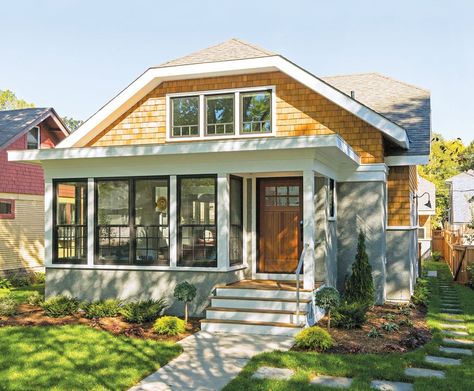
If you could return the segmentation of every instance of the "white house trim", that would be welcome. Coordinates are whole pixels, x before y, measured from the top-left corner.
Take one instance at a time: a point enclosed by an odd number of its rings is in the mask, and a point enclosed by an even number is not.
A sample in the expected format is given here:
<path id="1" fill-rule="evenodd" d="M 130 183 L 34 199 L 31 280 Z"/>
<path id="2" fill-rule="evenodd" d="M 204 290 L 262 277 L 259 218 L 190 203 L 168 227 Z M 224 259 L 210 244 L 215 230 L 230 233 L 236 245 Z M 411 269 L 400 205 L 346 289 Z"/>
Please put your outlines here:
<path id="1" fill-rule="evenodd" d="M 425 165 L 429 163 L 429 155 L 415 155 L 411 156 L 388 156 L 384 158 L 385 163 L 389 166 L 396 166 L 419 165 Z"/>
<path id="2" fill-rule="evenodd" d="M 66 148 L 84 146 L 122 114 L 164 81 L 253 73 L 272 71 L 282 71 L 299 82 L 348 111 L 367 123 L 383 132 L 386 136 L 398 145 L 406 149 L 409 149 L 409 141 L 405 130 L 378 113 L 360 103 L 279 55 L 259 58 L 188 65 L 184 65 L 173 67 L 151 68 L 146 71 L 127 87 L 92 116 L 77 130 L 67 138 L 56 146 L 56 148 Z"/>

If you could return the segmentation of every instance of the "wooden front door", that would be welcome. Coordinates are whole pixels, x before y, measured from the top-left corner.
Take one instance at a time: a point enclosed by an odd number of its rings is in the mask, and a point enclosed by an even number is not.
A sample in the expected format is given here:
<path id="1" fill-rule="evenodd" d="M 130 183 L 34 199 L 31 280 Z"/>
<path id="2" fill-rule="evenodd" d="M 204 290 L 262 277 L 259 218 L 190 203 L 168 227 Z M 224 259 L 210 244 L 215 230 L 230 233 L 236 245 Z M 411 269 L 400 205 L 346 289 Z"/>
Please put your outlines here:
<path id="1" fill-rule="evenodd" d="M 301 226 L 302 216 L 302 178 L 268 178 L 259 180 L 259 255 L 258 272 L 267 273 L 295 273 L 302 247 Z"/>

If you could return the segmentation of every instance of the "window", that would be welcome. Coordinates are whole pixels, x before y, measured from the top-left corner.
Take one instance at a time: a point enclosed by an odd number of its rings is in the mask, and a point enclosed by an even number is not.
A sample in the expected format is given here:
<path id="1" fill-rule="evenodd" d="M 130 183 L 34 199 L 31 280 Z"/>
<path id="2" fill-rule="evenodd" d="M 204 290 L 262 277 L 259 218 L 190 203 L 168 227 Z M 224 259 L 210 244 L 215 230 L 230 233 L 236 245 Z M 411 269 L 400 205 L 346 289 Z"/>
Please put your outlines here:
<path id="1" fill-rule="evenodd" d="M 216 192 L 217 188 L 215 175 L 205 177 L 179 177 L 178 180 L 178 220 L 178 266 L 209 267 L 217 267 L 217 228 L 216 223 L 217 219 L 216 214 L 217 196 Z"/>
<path id="2" fill-rule="evenodd" d="M 96 264 L 129 265 L 127 264 L 146 266 L 150 265 L 169 266 L 169 222 L 168 199 L 168 178 L 137 178 L 135 179 L 97 180 L 97 249 Z"/>
<path id="3" fill-rule="evenodd" d="M 40 131 L 39 127 L 34 127 L 28 132 L 27 137 L 27 149 L 39 149 L 40 147 Z"/>
<path id="4" fill-rule="evenodd" d="M 0 219 L 14 219 L 15 217 L 15 202 L 14 200 L 0 199 Z"/>
<path id="5" fill-rule="evenodd" d="M 425 239 L 425 228 L 423 227 L 418 227 L 418 239 Z"/>
<path id="6" fill-rule="evenodd" d="M 234 94 L 228 94 L 226 95 L 216 95 L 206 96 L 206 135 L 221 135 L 234 134 Z"/>
<path id="7" fill-rule="evenodd" d="M 171 111 L 172 115 L 172 137 L 190 137 L 199 135 L 199 96 L 193 96 L 189 97 L 178 97 L 170 99 L 172 107 Z"/>
<path id="8" fill-rule="evenodd" d="M 300 187 L 293 185 L 288 185 L 284 184 L 286 185 L 265 186 L 265 206 L 270 207 L 275 206 L 288 207 L 286 206 L 294 207 L 298 207 L 300 204 Z"/>
<path id="9" fill-rule="evenodd" d="M 53 240 L 53 264 L 87 264 L 87 180 L 79 180 L 77 181 L 62 181 L 54 183 L 54 217 Z"/>
<path id="10" fill-rule="evenodd" d="M 243 182 L 242 178 L 232 176 L 230 179 L 230 237 L 229 250 L 230 266 L 238 265 L 243 263 Z"/>
<path id="11" fill-rule="evenodd" d="M 241 93 L 241 115 L 242 119 L 241 132 L 245 134 L 260 133 L 271 133 L 271 91 L 261 91 L 263 92 Z"/>
<path id="12" fill-rule="evenodd" d="M 329 216 L 327 216 L 331 219 L 335 219 L 336 217 L 336 193 L 335 180 L 330 178 L 329 177 L 328 186 L 328 200 Z"/>

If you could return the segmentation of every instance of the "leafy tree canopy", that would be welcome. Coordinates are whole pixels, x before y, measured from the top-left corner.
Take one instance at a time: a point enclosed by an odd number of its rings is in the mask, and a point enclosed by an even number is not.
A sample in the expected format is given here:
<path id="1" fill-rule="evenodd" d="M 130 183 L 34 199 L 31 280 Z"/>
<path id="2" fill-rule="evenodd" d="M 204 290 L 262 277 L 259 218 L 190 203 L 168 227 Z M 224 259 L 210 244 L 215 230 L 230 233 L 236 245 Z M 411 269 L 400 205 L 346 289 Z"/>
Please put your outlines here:
<path id="1" fill-rule="evenodd" d="M 62 117 L 63 122 L 64 122 L 71 132 L 73 132 L 83 124 L 83 121 L 74 119 L 75 118 L 64 116 L 66 117 Z"/>
<path id="2" fill-rule="evenodd" d="M 35 107 L 33 103 L 29 103 L 22 99 L 17 98 L 13 91 L 6 89 L 8 90 L 0 90 L 0 110 L 12 110 L 19 109 Z"/>

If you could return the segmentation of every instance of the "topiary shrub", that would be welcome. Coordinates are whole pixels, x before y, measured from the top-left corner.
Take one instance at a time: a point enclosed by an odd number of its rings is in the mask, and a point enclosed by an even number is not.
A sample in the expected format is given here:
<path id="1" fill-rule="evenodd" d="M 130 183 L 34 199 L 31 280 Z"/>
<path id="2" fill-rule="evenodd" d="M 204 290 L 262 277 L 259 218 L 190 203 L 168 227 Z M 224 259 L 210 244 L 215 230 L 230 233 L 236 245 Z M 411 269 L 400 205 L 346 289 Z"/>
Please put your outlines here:
<path id="1" fill-rule="evenodd" d="M 374 300 L 374 292 L 375 290 L 372 275 L 372 269 L 368 259 L 365 244 L 365 235 L 361 230 L 359 235 L 356 259 L 352 266 L 352 273 L 345 283 L 345 287 L 344 296 L 347 302 L 351 303 L 356 302 L 366 303 L 373 306 Z"/>
<path id="2" fill-rule="evenodd" d="M 120 309 L 120 313 L 127 322 L 132 323 L 141 323 L 153 321 L 157 318 L 166 307 L 166 302 L 162 299 L 156 300 L 151 299 L 147 300 L 127 303 L 123 305 Z"/>
<path id="3" fill-rule="evenodd" d="M 84 317 L 91 319 L 95 318 L 112 317 L 117 316 L 120 310 L 121 302 L 116 299 L 108 299 L 101 301 L 97 301 L 86 303 L 81 304 L 81 308 L 85 311 Z"/>
<path id="4" fill-rule="evenodd" d="M 337 307 L 340 303 L 340 297 L 339 293 L 335 288 L 331 287 L 325 287 L 315 292 L 315 301 L 316 305 L 324 309 L 327 314 L 328 318 L 328 329 L 330 329 L 331 317 L 331 310 Z"/>
<path id="5" fill-rule="evenodd" d="M 52 297 L 44 301 L 41 306 L 47 316 L 54 317 L 62 317 L 75 314 L 79 307 L 79 301 L 75 298 L 73 298 L 66 296 L 61 295 Z"/>
<path id="6" fill-rule="evenodd" d="M 325 330 L 320 327 L 316 326 L 312 326 L 301 331 L 295 336 L 295 346 L 301 349 L 307 349 L 321 351 L 325 351 L 333 346 L 333 341 L 331 335 Z"/>
<path id="7" fill-rule="evenodd" d="M 44 300 L 44 297 L 38 292 L 34 291 L 27 297 L 26 302 L 30 305 L 37 306 L 41 306 Z"/>
<path id="8" fill-rule="evenodd" d="M 186 281 L 184 281 L 177 285 L 176 286 L 174 292 L 174 296 L 176 299 L 185 303 L 185 322 L 187 325 L 188 319 L 188 303 L 192 301 L 195 297 L 197 292 L 196 287 Z"/>
<path id="9" fill-rule="evenodd" d="M 13 298 L 7 295 L 8 296 L 1 297 L 0 300 L 0 316 L 10 316 L 16 314 L 17 308 L 17 304 Z"/>
<path id="10" fill-rule="evenodd" d="M 181 334 L 185 332 L 185 321 L 177 317 L 173 316 L 165 316 L 158 318 L 155 322 L 153 326 L 153 331 L 158 334 L 163 335 L 173 336 Z"/>
<path id="11" fill-rule="evenodd" d="M 368 307 L 367 303 L 361 303 L 356 302 L 352 303 L 343 303 L 333 311 L 333 325 L 338 328 L 349 329 L 359 328 L 366 322 L 367 316 Z"/>

